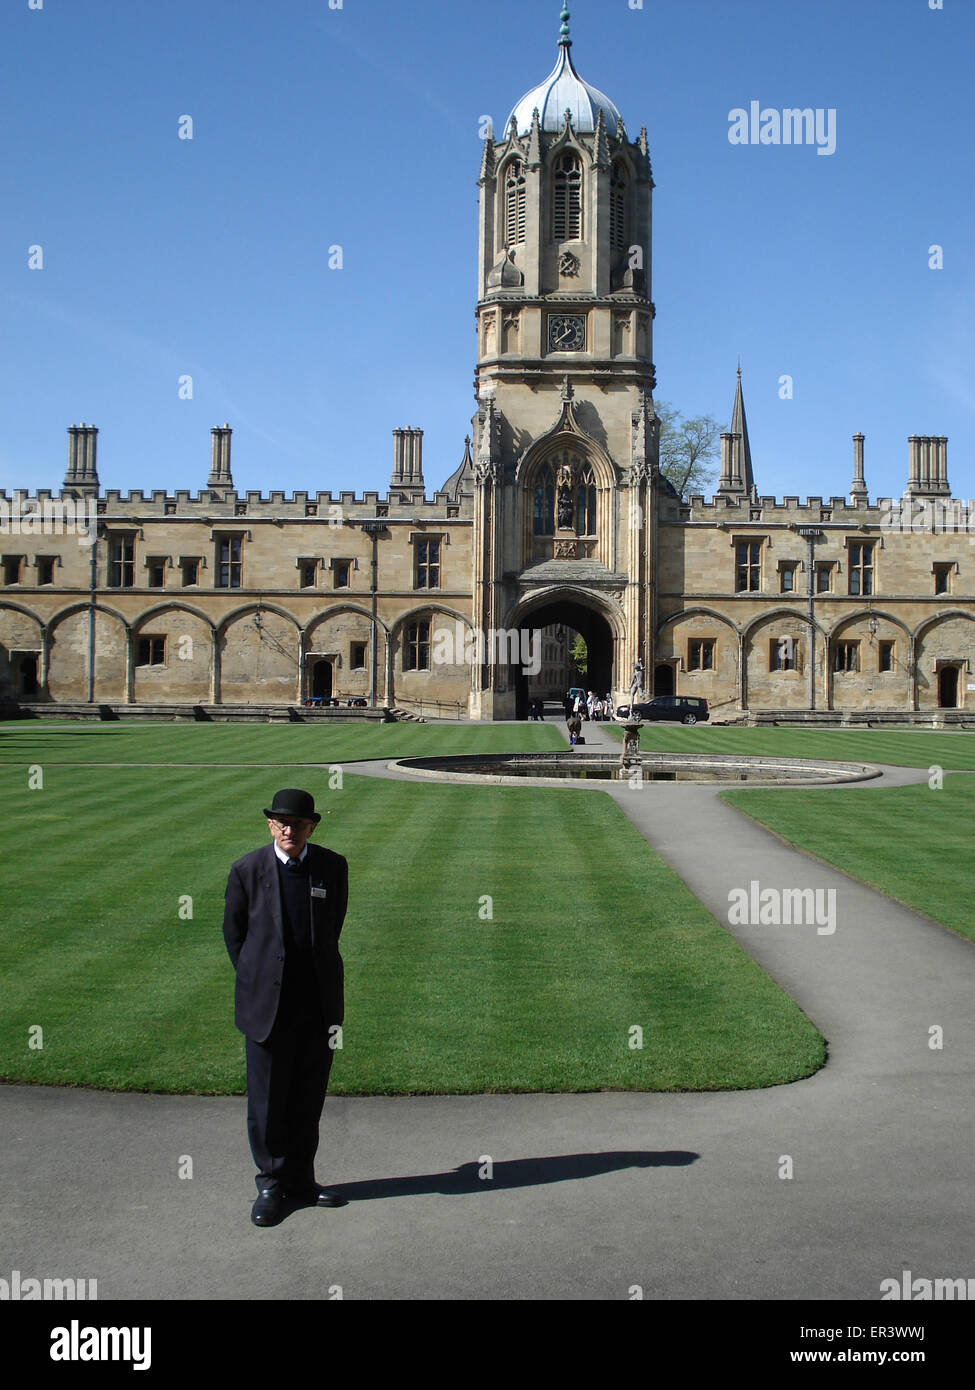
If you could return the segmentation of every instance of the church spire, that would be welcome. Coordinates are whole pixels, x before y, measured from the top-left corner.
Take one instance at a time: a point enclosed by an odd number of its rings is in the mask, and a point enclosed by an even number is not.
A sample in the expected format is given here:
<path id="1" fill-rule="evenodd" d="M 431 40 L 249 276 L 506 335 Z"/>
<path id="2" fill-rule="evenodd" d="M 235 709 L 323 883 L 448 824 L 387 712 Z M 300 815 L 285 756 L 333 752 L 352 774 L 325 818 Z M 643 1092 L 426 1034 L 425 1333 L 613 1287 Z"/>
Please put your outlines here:
<path id="1" fill-rule="evenodd" d="M 717 495 L 754 496 L 756 492 L 753 474 L 747 423 L 743 398 L 740 361 L 737 370 L 737 384 L 730 432 L 721 435 L 721 471 Z"/>

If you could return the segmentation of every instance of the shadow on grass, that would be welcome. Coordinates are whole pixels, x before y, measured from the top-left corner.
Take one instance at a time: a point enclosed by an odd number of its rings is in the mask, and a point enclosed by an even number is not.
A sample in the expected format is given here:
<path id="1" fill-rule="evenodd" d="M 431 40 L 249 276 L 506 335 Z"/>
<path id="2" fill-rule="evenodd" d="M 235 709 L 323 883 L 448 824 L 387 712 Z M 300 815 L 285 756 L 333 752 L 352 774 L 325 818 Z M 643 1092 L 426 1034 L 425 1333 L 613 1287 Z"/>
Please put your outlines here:
<path id="1" fill-rule="evenodd" d="M 342 1184 L 328 1184 L 330 1189 L 351 1202 L 436 1194 L 454 1196 L 484 1193 L 492 1190 L 522 1188 L 594 1177 L 631 1168 L 688 1166 L 701 1156 L 691 1151 L 609 1151 L 601 1153 L 575 1154 L 494 1162 L 492 1178 L 478 1176 L 484 1165 L 477 1162 L 465 1163 L 450 1172 L 376 1179 Z"/>

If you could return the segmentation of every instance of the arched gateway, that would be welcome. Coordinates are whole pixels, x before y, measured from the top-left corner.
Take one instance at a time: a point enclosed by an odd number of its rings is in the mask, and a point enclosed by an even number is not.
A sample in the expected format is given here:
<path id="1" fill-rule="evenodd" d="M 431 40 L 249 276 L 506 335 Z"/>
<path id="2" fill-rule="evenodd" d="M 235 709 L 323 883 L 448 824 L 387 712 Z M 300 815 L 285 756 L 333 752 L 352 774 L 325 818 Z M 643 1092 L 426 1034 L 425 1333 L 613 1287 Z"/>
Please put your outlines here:
<path id="1" fill-rule="evenodd" d="M 616 657 L 622 630 L 622 613 L 600 604 L 591 597 L 568 590 L 525 602 L 513 617 L 513 627 L 536 635 L 529 650 L 537 653 L 541 645 L 540 632 L 546 628 L 558 626 L 580 635 L 585 641 L 587 652 L 587 671 L 571 682 L 604 695 L 623 683 L 616 672 Z M 529 670 L 523 662 L 514 671 L 515 718 L 527 718 L 529 697 Z"/>

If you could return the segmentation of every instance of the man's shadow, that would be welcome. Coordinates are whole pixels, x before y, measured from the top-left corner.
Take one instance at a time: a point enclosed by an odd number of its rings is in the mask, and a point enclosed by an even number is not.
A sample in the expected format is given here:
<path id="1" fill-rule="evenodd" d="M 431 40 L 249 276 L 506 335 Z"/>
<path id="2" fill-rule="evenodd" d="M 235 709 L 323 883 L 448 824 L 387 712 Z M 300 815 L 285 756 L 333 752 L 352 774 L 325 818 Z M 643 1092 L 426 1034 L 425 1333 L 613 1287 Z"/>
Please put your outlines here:
<path id="1" fill-rule="evenodd" d="M 373 1179 L 366 1181 L 328 1185 L 330 1190 L 351 1202 L 433 1194 L 456 1196 L 579 1180 L 631 1168 L 686 1166 L 697 1160 L 701 1155 L 688 1151 L 610 1151 L 497 1161 L 488 1165 L 482 1161 L 465 1163 L 449 1172 Z"/>

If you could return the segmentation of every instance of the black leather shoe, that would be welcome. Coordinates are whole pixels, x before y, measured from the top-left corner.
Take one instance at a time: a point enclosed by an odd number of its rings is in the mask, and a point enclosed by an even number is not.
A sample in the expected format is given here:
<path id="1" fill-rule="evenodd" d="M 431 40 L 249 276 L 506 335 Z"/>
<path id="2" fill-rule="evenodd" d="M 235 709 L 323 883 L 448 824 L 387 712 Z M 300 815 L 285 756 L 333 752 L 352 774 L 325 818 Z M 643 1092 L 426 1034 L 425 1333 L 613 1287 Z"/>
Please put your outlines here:
<path id="1" fill-rule="evenodd" d="M 251 1219 L 255 1225 L 264 1227 L 276 1225 L 281 1218 L 282 1190 L 278 1187 L 269 1187 L 261 1190 L 252 1208 Z"/>
<path id="2" fill-rule="evenodd" d="M 300 1205 L 328 1208 L 340 1207 L 346 1205 L 347 1201 L 344 1197 L 317 1184 L 312 1185 L 288 1191 L 289 1199 Z"/>

